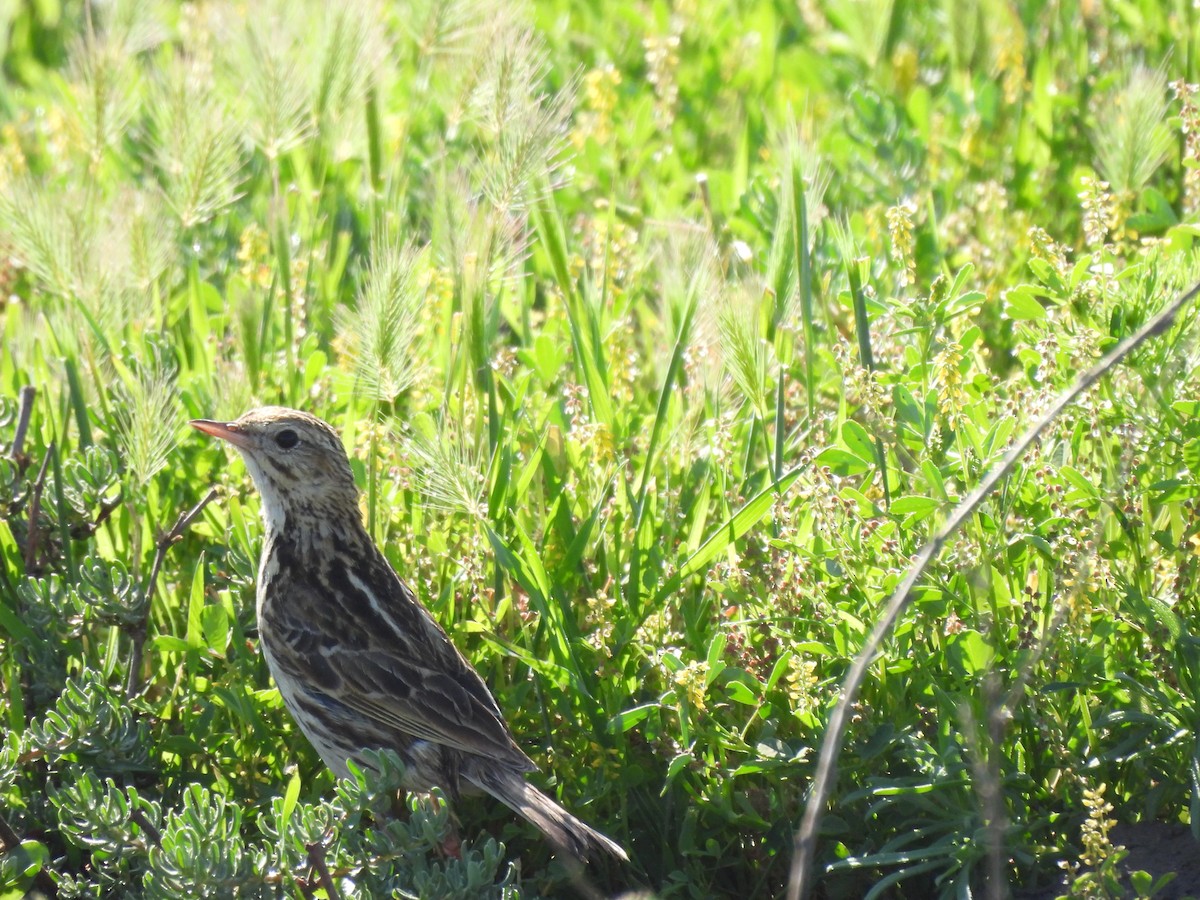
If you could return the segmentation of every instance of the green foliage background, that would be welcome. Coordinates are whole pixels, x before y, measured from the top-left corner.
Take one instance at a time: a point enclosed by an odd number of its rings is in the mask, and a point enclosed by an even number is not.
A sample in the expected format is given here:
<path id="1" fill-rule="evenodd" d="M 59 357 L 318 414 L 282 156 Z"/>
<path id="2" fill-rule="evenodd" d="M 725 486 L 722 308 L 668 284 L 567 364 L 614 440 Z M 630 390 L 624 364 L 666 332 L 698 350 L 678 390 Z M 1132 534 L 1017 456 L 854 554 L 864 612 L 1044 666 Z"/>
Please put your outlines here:
<path id="1" fill-rule="evenodd" d="M 241 464 L 183 424 L 273 402 L 310 409 L 342 430 L 364 491 L 364 515 L 392 561 L 488 680 L 550 793 L 630 849 L 631 867 L 591 867 L 583 880 L 604 894 L 642 887 L 663 897 L 774 896 L 785 890 L 793 836 L 837 686 L 876 613 L 937 521 L 1072 378 L 1195 277 L 1200 171 L 1196 11 L 1188 0 L 908 3 L 898 0 L 536 2 L 78 3 L 0 3 L 0 329 L 0 714 L 6 722 L 0 756 L 0 896 L 317 896 L 526 896 L 570 893 L 573 877 L 532 830 L 484 799 L 462 804 L 463 860 L 438 855 L 449 815 L 413 797 L 393 816 L 395 771 L 336 786 L 284 712 L 256 646 L 253 605 L 258 503 Z M 944 554 L 869 676 L 858 702 L 820 847 L 823 896 L 961 896 L 985 882 L 1042 885 L 1063 874 L 1077 897 L 1124 894 L 1109 823 L 1160 820 L 1200 828 L 1200 618 L 1196 589 L 1200 438 L 1194 311 L 1063 418 Z M 220 495 L 182 522 L 215 483 Z"/>

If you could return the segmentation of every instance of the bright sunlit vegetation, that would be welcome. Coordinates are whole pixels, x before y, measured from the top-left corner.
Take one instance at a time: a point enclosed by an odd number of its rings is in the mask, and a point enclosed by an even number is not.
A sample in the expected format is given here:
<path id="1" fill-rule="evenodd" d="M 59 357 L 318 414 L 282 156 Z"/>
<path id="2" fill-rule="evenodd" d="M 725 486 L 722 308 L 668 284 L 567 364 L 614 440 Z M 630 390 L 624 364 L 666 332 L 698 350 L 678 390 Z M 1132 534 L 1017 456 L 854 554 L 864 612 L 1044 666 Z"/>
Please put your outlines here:
<path id="1" fill-rule="evenodd" d="M 1200 14 L 1190 0 L 944 0 L 744 0 L 213 2 L 0 2 L 0 897 L 392 896 L 525 898 L 640 889 L 660 898 L 781 897 L 822 736 L 849 664 L 916 551 L 1008 446 L 1086 368 L 1200 275 Z M 1081 898 L 1151 896 L 1170 871 L 1134 872 L 1120 835 L 1155 826 L 1200 853 L 1200 385 L 1194 308 L 1067 411 L 942 553 L 867 676 L 854 710 L 818 846 L 818 897 L 960 898 L 1007 886 Z M 397 769 L 337 784 L 284 710 L 258 649 L 254 611 L 260 505 L 241 460 L 184 425 L 192 417 L 229 419 L 263 403 L 306 408 L 343 432 L 373 536 L 489 684 L 550 795 L 629 850 L 630 867 L 601 862 L 574 876 L 536 831 L 487 797 L 457 804 L 462 858 L 443 854 L 450 813 L 421 797 L 396 798 Z"/>

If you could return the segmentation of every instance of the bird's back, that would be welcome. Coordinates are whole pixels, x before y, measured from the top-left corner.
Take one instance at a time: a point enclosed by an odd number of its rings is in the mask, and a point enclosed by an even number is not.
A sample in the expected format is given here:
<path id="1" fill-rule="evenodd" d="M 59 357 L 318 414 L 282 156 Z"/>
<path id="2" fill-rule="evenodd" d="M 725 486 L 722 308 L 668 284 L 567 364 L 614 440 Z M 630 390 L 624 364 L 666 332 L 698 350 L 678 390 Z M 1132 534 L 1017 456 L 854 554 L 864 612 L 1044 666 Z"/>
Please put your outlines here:
<path id="1" fill-rule="evenodd" d="M 329 766 L 344 775 L 347 748 L 352 759 L 360 749 L 393 748 L 412 765 L 414 788 L 438 785 L 455 794 L 454 776 L 461 767 L 454 755 L 480 756 L 523 773 L 537 768 L 516 745 L 492 695 L 478 675 L 363 532 L 329 538 L 324 549 L 278 534 L 269 535 L 261 568 L 258 610 L 259 629 L 265 656 L 288 707 Z"/>

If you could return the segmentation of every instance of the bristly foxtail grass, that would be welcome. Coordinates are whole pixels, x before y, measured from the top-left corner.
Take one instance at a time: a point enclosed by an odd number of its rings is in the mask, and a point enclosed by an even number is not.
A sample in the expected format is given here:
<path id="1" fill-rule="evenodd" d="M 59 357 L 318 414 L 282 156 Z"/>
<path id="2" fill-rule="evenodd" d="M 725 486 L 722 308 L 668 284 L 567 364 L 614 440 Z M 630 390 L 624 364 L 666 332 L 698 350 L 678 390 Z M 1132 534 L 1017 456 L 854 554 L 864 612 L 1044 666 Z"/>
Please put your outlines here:
<path id="1" fill-rule="evenodd" d="M 482 387 L 490 383 L 488 368 L 498 327 L 498 300 L 520 280 L 530 237 L 524 213 L 529 204 L 555 188 L 565 151 L 570 102 L 567 92 L 548 96 L 541 87 L 547 75 L 547 54 L 539 38 L 514 20 L 511 9 L 499 9 L 490 28 L 459 33 L 482 43 L 476 56 L 482 61 L 462 75 L 460 108 L 466 110 L 480 143 L 469 183 L 443 168 L 441 197 L 434 214 L 433 245 L 440 264 L 453 274 L 457 309 L 461 312 L 467 355 L 452 354 L 447 389 L 462 387 L 469 378 Z"/>
<path id="2" fill-rule="evenodd" d="M 373 0 L 355 0 L 340 4 L 288 3 L 266 1 L 230 28 L 221 55 L 222 88 L 251 142 L 274 166 L 280 157 L 317 136 L 325 149 L 336 155 L 342 152 L 341 139 L 360 134 L 359 119 L 366 92 L 393 51 L 383 26 L 383 12 Z"/>
<path id="3" fill-rule="evenodd" d="M 719 248 L 706 227 L 698 223 L 682 222 L 669 226 L 657 252 L 659 270 L 661 274 L 662 319 L 665 332 L 663 339 L 672 342 L 681 322 L 697 306 L 704 307 L 722 295 L 728 286 Z"/>
<path id="4" fill-rule="evenodd" d="M 89 6 L 87 26 L 82 34 L 71 42 L 68 52 L 67 79 L 64 94 L 69 126 L 93 168 L 99 166 L 107 152 L 122 155 L 122 144 L 141 105 L 139 54 L 156 47 L 166 38 L 166 29 L 153 18 L 148 3 L 134 1 L 118 4 Z"/>
<path id="5" fill-rule="evenodd" d="M 380 225 L 372 239 L 370 260 L 353 311 L 338 310 L 337 329 L 349 352 L 357 384 L 375 401 L 389 403 L 414 383 L 418 370 L 417 356 L 413 351 L 420 310 L 428 292 L 428 252 L 398 238 L 392 226 Z"/>
<path id="6" fill-rule="evenodd" d="M 448 365 L 445 381 L 448 390 L 453 390 L 471 373 L 477 374 L 492 362 L 492 352 L 499 325 L 498 301 L 509 291 L 516 290 L 523 277 L 522 263 L 528 251 L 530 236 L 524 219 L 511 211 L 504 211 L 476 197 L 467 180 L 459 173 L 442 169 L 433 219 L 432 246 L 439 268 L 451 274 L 464 340 L 456 343 Z M 466 349 L 460 354 L 458 344 Z"/>
<path id="7" fill-rule="evenodd" d="M 195 63 L 177 60 L 159 73 L 148 105 L 151 117 L 151 141 L 157 178 L 167 201 L 186 230 L 209 220 L 237 200 L 242 164 L 240 147 L 241 141 L 227 107 L 216 93 L 207 69 Z"/>
<path id="8" fill-rule="evenodd" d="M 693 223 L 679 223 L 669 228 L 655 252 L 661 279 L 661 312 L 662 332 L 656 345 L 667 353 L 671 351 L 686 322 L 692 321 L 691 334 L 687 335 L 689 347 L 698 333 L 696 329 L 711 326 L 711 330 L 700 332 L 715 339 L 710 347 L 715 348 L 720 344 L 716 326 L 717 301 L 728 288 L 719 248 L 705 226 Z"/>
<path id="9" fill-rule="evenodd" d="M 222 58 L 223 92 L 237 111 L 241 127 L 254 145 L 273 164 L 284 154 L 308 140 L 316 127 L 311 93 L 313 80 L 304 66 L 311 57 L 297 19 L 303 18 L 279 3 L 268 3 L 233 29 Z"/>
<path id="10" fill-rule="evenodd" d="M 521 278 L 521 264 L 528 253 L 530 237 L 522 217 L 510 210 L 503 210 L 482 202 L 468 180 L 459 171 L 443 169 L 433 213 L 432 242 L 439 264 L 453 272 L 464 296 L 469 297 L 477 287 L 485 288 L 494 296 Z"/>
<path id="11" fill-rule="evenodd" d="M 529 28 L 502 20 L 491 35 L 481 74 L 471 96 L 470 106 L 473 122 L 484 140 L 477 175 L 484 193 L 496 209 L 507 213 L 523 209 L 564 184 L 569 138 L 569 123 L 578 79 L 573 77 L 557 91 L 549 94 L 543 86 L 550 72 L 549 55 L 542 39 Z"/>
<path id="12" fill-rule="evenodd" d="M 48 292 L 64 299 L 80 293 L 79 276 L 91 254 L 87 252 L 95 231 L 96 205 L 91 192 L 80 187 L 63 190 L 26 176 L 10 182 L 0 194 L 0 233 L 11 252 Z"/>
<path id="13" fill-rule="evenodd" d="M 896 5 L 895 0 L 861 0 L 838 9 L 840 25 L 858 54 L 868 66 L 868 70 L 872 70 L 884 60 L 891 28 Z"/>
<path id="14" fill-rule="evenodd" d="M 815 244 L 815 237 L 827 213 L 823 199 L 832 175 L 817 150 L 810 120 L 804 119 L 795 121 L 775 134 L 771 152 L 778 164 L 779 181 L 775 231 L 768 255 L 767 281 L 777 297 L 777 325 L 791 320 L 804 300 L 800 278 L 801 252 L 811 253 Z M 799 201 L 803 196 L 805 247 L 797 246 L 800 210 Z"/>
<path id="15" fill-rule="evenodd" d="M 143 488 L 156 473 L 162 469 L 175 445 L 182 420 L 182 407 L 173 372 L 156 354 L 152 360 L 134 371 L 120 367 L 119 403 L 114 404 L 115 424 L 127 469 L 134 487 Z"/>
<path id="16" fill-rule="evenodd" d="M 173 267 L 177 256 L 177 226 L 165 208 L 160 194 L 127 188 L 119 194 L 114 206 L 114 219 L 121 224 L 119 231 L 128 237 L 127 243 L 132 283 L 137 290 L 146 293 Z"/>
<path id="17" fill-rule="evenodd" d="M 1132 67 L 1124 84 L 1098 104 L 1096 111 L 1096 127 L 1092 135 L 1098 170 L 1105 181 L 1109 183 L 1121 207 L 1126 210 L 1170 152 L 1174 139 L 1167 122 L 1169 103 L 1165 74 L 1162 68 L 1151 70 L 1140 64 Z"/>
<path id="18" fill-rule="evenodd" d="M 314 112 L 319 122 L 341 110 L 357 110 L 376 66 L 382 61 L 388 51 L 386 38 L 378 21 L 383 9 L 370 0 L 358 0 L 345 4 L 332 4 L 327 7 L 324 26 L 320 31 L 323 46 L 315 85 Z"/>
<path id="19" fill-rule="evenodd" d="M 26 267 L 45 291 L 63 301 L 67 309 L 82 313 L 90 322 L 76 324 L 86 331 L 98 331 L 106 342 L 116 337 L 134 313 L 132 299 L 135 283 L 130 236 L 131 223 L 122 207 L 124 197 L 104 198 L 79 170 L 72 181 L 47 187 L 28 175 L 8 185 L 0 194 L 0 238 L 7 244 L 10 253 Z"/>
<path id="20" fill-rule="evenodd" d="M 165 8 L 155 0 L 121 0 L 117 2 L 90 4 L 88 10 L 88 28 L 94 34 L 103 34 L 106 39 L 121 47 L 131 56 L 156 48 L 171 38 L 171 29 L 164 18 Z"/>
<path id="21" fill-rule="evenodd" d="M 661 332 L 655 344 L 663 357 L 656 361 L 655 370 L 666 372 L 671 360 L 665 357 L 683 338 L 682 357 L 685 381 L 682 393 L 685 405 L 685 417 L 679 424 L 678 440 L 690 442 L 707 430 L 702 424 L 709 418 L 719 422 L 728 403 L 733 385 L 723 361 L 723 351 L 719 323 L 722 298 L 733 289 L 727 280 L 719 248 L 706 227 L 692 223 L 679 223 L 667 231 L 665 238 L 655 250 L 655 266 L 661 273 Z M 693 398 L 691 384 L 700 386 Z"/>
<path id="22" fill-rule="evenodd" d="M 455 425 L 444 415 L 435 420 L 425 417 L 416 423 L 404 440 L 404 446 L 413 464 L 414 479 L 427 506 L 445 512 L 462 514 L 481 523 L 488 519 L 486 442 L 482 437 L 472 438 L 462 424 Z"/>
<path id="23" fill-rule="evenodd" d="M 340 159 L 359 150 L 353 143 L 362 136 L 361 117 L 367 91 L 378 79 L 384 63 L 394 52 L 383 25 L 384 10 L 377 0 L 353 0 L 347 3 L 329 4 L 325 8 L 323 26 L 310 36 L 319 42 L 311 54 L 317 62 L 313 75 L 313 116 L 319 136 L 333 158 Z"/>
<path id="24" fill-rule="evenodd" d="M 239 353 L 232 353 L 227 355 L 218 355 L 214 362 L 214 370 L 210 381 L 189 388 L 196 396 L 198 407 L 211 410 L 218 419 L 231 421 L 253 405 L 253 392 L 246 366 Z M 201 405 L 202 400 L 207 402 Z"/>
<path id="25" fill-rule="evenodd" d="M 766 338 L 762 307 L 764 292 L 751 283 L 731 287 L 718 302 L 717 325 L 724 366 L 735 384 L 759 417 L 766 421 L 769 416 L 769 398 L 768 369 L 773 356 Z"/>
<path id="26" fill-rule="evenodd" d="M 400 23 L 407 31 L 414 52 L 417 71 L 415 90 L 422 95 L 430 86 L 435 72 L 450 79 L 467 79 L 455 87 L 460 96 L 469 96 L 476 79 L 472 73 L 477 70 L 471 60 L 477 56 L 473 51 L 485 46 L 479 35 L 488 31 L 485 24 L 494 18 L 495 12 L 488 8 L 489 4 L 480 0 L 415 0 Z M 453 67 L 446 64 L 455 62 Z"/>

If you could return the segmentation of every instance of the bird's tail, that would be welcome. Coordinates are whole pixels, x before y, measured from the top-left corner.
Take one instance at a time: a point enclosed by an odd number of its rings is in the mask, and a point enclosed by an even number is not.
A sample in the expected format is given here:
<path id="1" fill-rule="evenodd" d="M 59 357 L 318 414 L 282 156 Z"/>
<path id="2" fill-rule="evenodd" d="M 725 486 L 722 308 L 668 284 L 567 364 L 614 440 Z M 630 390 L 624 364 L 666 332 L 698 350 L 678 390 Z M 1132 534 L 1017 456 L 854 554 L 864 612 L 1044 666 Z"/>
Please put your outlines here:
<path id="1" fill-rule="evenodd" d="M 621 846 L 572 815 L 532 785 L 521 775 L 512 771 L 464 773 L 469 779 L 501 801 L 536 827 L 560 850 L 586 862 L 598 850 L 619 860 L 628 862 L 628 856 Z"/>

